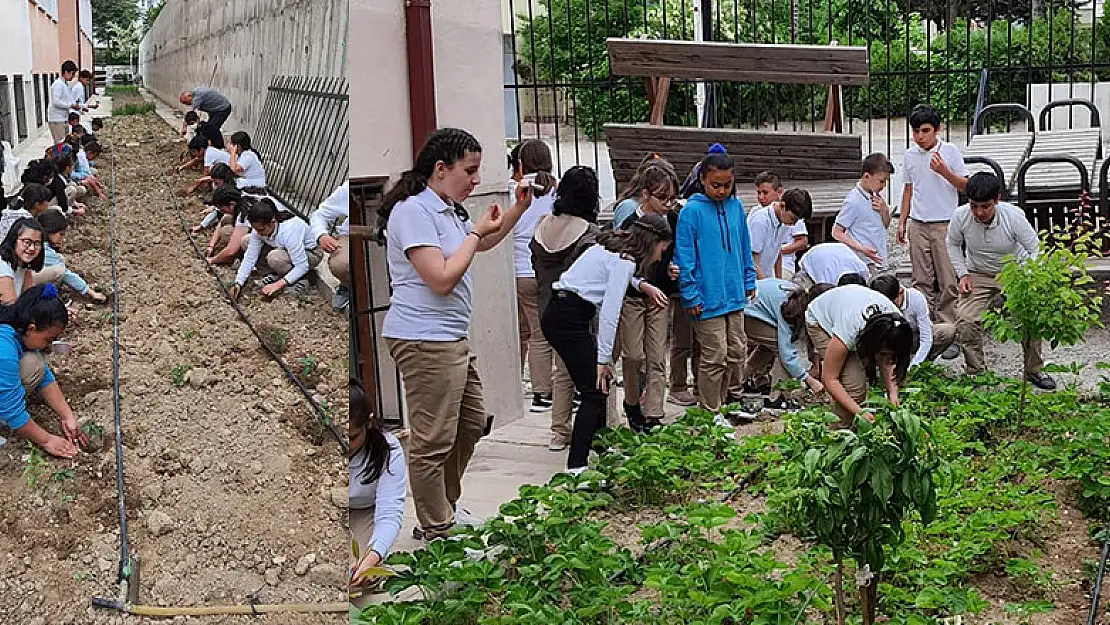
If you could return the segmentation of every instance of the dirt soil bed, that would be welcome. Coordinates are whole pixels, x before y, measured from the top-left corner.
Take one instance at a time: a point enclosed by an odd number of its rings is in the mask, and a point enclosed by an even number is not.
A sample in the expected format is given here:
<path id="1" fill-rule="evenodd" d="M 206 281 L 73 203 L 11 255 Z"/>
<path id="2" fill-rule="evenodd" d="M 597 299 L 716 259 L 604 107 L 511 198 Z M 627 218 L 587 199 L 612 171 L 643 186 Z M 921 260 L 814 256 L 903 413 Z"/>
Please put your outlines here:
<path id="1" fill-rule="evenodd" d="M 173 171 L 182 147 L 165 121 L 150 115 L 109 119 L 101 138 L 115 154 L 120 295 L 120 373 L 126 494 L 131 550 L 142 557 L 140 603 L 156 605 L 245 604 L 252 595 L 261 603 L 309 603 L 346 600 L 347 536 L 345 502 L 348 464 L 305 401 L 222 297 L 181 230 L 171 193 L 188 178 Z M 119 539 L 112 432 L 112 318 L 110 306 L 93 307 L 74 297 L 78 317 L 65 334 L 75 345 L 74 355 L 49 357 L 62 389 L 81 421 L 92 420 L 108 433 L 105 449 L 70 461 L 46 460 L 41 465 L 25 441 L 11 440 L 0 448 L 0 623 L 50 625 L 147 622 L 90 607 L 91 596 L 115 597 Z M 302 300 L 288 294 L 264 303 L 252 283 L 241 300 L 252 319 L 284 337 L 286 363 L 311 380 L 316 399 L 327 406 L 341 432 L 347 432 L 347 323 L 317 292 Z M 93 201 L 88 215 L 69 230 L 64 251 L 68 265 L 111 293 L 108 247 L 109 203 Z M 240 623 L 307 624 L 347 622 L 346 614 L 176 618 L 173 623 Z M 54 412 L 32 400 L 31 415 L 48 429 L 59 432 Z M 180 199 L 192 224 L 203 214 L 201 203 Z M 108 154 L 99 162 L 101 178 L 110 179 Z M 231 280 L 233 269 L 223 269 L 224 280 Z"/>

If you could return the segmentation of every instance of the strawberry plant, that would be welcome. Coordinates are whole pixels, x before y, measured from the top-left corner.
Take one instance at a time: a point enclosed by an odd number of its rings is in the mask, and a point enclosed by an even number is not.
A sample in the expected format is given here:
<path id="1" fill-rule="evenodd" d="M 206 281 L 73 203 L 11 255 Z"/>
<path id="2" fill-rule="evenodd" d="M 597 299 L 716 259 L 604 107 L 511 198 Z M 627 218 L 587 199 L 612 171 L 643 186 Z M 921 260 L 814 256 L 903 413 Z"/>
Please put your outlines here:
<path id="1" fill-rule="evenodd" d="M 847 617 L 842 584 L 845 558 L 855 559 L 859 570 L 856 578 L 864 624 L 874 623 L 877 600 L 878 575 L 883 571 L 887 550 L 892 551 L 904 540 L 903 518 L 912 510 L 918 511 L 924 524 L 930 524 L 937 516 L 936 492 L 933 477 L 940 463 L 931 439 L 931 428 L 910 411 L 903 408 L 877 411 L 875 423 L 861 419 L 857 424 L 858 432 L 828 429 L 822 420 L 811 419 L 795 428 L 795 454 L 788 457 L 789 467 L 781 475 L 786 480 L 785 491 L 777 500 L 781 515 L 789 526 L 800 535 L 809 536 L 832 551 L 836 569 L 833 588 L 838 622 L 842 625 Z"/>

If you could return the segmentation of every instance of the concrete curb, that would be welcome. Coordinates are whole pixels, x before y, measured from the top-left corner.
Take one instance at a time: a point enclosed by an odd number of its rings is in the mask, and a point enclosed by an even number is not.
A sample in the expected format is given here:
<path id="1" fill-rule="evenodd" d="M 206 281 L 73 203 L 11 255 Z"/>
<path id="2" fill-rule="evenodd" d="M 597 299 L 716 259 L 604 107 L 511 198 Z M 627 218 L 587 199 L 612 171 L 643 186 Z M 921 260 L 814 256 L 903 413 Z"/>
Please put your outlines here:
<path id="1" fill-rule="evenodd" d="M 161 99 L 146 89 L 140 86 L 140 92 L 144 98 L 155 104 L 155 113 L 176 132 L 180 127 L 184 117 L 184 113 L 182 109 Z M 340 282 L 332 275 L 328 266 L 328 255 L 325 254 L 324 259 L 312 271 L 310 278 L 330 308 L 331 300 Z"/>

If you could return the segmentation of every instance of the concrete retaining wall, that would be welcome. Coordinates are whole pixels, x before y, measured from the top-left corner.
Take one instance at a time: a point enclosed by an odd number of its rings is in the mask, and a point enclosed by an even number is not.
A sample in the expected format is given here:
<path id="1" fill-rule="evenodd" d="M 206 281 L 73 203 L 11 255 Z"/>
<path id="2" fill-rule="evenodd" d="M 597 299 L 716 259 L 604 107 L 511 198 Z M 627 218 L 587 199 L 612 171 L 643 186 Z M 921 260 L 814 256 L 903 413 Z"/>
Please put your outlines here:
<path id="1" fill-rule="evenodd" d="M 342 0 L 169 0 L 140 45 L 139 70 L 145 87 L 167 102 L 177 102 L 177 93 L 195 86 L 209 84 L 226 95 L 232 102 L 233 114 L 224 128 L 225 132 L 243 129 L 253 133 L 259 120 L 271 77 L 276 74 L 334 77 L 346 76 L 347 69 L 348 1 Z"/>

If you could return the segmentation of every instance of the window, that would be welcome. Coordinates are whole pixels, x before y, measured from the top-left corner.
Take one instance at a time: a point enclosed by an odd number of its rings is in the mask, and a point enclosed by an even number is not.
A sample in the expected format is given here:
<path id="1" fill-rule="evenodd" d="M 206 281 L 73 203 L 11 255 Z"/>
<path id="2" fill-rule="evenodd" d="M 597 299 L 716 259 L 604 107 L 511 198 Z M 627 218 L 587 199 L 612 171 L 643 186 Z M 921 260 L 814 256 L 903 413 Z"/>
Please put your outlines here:
<path id="1" fill-rule="evenodd" d="M 43 115 L 45 110 L 42 97 L 43 95 L 43 90 L 42 77 L 39 75 L 33 75 L 32 80 L 34 86 L 35 108 L 35 112 L 36 128 L 41 127 L 43 123 Z"/>
<path id="2" fill-rule="evenodd" d="M 14 75 L 14 84 L 15 116 L 18 136 L 21 141 L 28 137 L 27 119 L 27 115 L 23 77 L 20 75 Z"/>
<path id="3" fill-rule="evenodd" d="M 13 137 L 12 115 L 11 84 L 7 76 L 0 76 L 0 140 L 4 140 L 12 143 L 16 142 Z"/>

